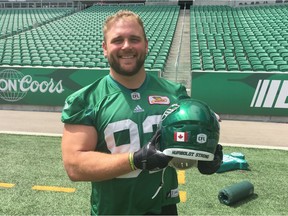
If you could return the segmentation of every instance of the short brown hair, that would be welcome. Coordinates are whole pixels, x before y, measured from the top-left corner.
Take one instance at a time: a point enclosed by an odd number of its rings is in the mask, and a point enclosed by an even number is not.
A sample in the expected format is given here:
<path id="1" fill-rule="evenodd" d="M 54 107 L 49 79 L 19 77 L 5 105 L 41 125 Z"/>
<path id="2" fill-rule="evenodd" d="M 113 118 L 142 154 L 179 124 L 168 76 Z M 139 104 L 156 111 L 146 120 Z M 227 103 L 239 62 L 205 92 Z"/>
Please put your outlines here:
<path id="1" fill-rule="evenodd" d="M 143 22 L 140 17 L 140 16 L 133 12 L 128 10 L 119 10 L 118 12 L 112 15 L 107 17 L 104 23 L 103 28 L 103 32 L 104 40 L 105 42 L 105 36 L 108 30 L 110 23 L 114 23 L 124 17 L 130 17 L 135 18 L 135 19 L 141 27 L 143 31 L 145 40 L 147 40 L 146 34 L 145 31 Z"/>

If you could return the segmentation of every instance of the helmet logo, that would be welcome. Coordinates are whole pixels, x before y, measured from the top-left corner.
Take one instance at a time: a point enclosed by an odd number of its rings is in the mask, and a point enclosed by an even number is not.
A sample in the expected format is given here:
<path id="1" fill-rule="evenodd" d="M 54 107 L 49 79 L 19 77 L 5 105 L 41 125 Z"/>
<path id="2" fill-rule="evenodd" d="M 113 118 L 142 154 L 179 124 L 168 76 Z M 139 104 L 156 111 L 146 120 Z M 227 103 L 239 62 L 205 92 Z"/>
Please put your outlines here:
<path id="1" fill-rule="evenodd" d="M 187 132 L 174 132 L 174 141 L 179 142 L 187 142 L 189 138 L 189 133 Z"/>
<path id="2" fill-rule="evenodd" d="M 200 144 L 205 143 L 207 142 L 207 135 L 205 134 L 198 134 L 197 137 L 197 143 L 202 143 Z"/>
<path id="3" fill-rule="evenodd" d="M 180 107 L 180 105 L 178 104 L 173 104 L 168 108 L 166 109 L 162 116 L 162 120 L 161 118 L 162 122 L 165 118 L 166 120 L 166 117 L 172 113 Z"/>

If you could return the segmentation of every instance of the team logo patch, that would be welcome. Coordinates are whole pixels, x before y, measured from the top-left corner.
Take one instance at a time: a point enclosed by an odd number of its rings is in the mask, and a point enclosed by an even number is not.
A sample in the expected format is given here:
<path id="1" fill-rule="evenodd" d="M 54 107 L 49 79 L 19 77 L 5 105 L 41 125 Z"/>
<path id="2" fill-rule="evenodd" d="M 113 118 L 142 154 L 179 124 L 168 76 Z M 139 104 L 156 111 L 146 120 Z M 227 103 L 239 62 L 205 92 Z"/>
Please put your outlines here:
<path id="1" fill-rule="evenodd" d="M 166 96 L 149 96 L 149 103 L 152 104 L 162 104 L 169 105 L 170 103 L 170 99 Z"/>
<path id="2" fill-rule="evenodd" d="M 207 142 L 207 135 L 205 134 L 198 134 L 197 137 L 197 143 L 202 143 L 200 144 L 205 143 Z"/>
<path id="3" fill-rule="evenodd" d="M 187 142 L 189 138 L 189 133 L 187 132 L 174 132 L 174 141 L 179 142 Z"/>
<path id="4" fill-rule="evenodd" d="M 140 100 L 141 99 L 140 94 L 141 93 L 136 92 L 132 92 L 131 95 L 132 100 Z"/>

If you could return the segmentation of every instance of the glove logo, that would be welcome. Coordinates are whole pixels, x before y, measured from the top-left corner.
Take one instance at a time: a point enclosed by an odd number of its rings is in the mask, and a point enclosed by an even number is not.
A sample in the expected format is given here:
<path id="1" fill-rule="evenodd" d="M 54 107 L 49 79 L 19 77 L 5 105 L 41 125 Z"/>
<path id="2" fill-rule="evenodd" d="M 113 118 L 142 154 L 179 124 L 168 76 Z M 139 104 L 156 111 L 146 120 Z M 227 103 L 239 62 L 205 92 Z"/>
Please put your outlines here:
<path id="1" fill-rule="evenodd" d="M 196 140 L 197 138 L 197 143 L 198 143 L 202 144 L 207 142 L 207 135 L 205 134 L 198 134 Z"/>

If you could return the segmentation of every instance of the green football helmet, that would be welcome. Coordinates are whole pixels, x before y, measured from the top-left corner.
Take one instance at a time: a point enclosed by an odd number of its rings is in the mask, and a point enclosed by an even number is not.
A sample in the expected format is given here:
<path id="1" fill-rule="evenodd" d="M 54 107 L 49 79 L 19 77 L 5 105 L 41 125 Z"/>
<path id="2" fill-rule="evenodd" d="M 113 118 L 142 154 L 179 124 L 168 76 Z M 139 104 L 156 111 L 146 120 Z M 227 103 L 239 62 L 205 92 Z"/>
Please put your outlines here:
<path id="1" fill-rule="evenodd" d="M 215 113 L 210 108 L 208 105 L 201 101 L 189 98 L 189 99 L 180 100 L 179 102 L 170 106 L 164 113 L 159 126 L 161 131 L 160 150 L 166 155 L 178 158 L 205 161 L 213 161 L 216 148 L 219 141 L 220 129 L 219 123 Z"/>

